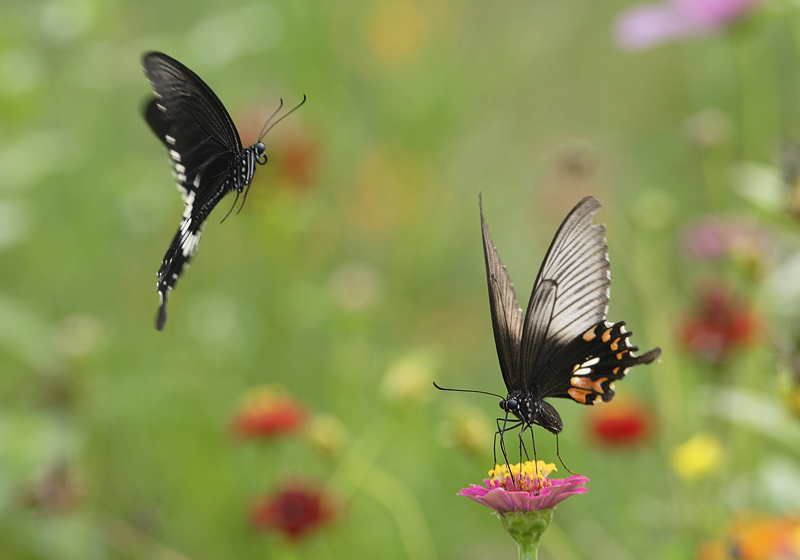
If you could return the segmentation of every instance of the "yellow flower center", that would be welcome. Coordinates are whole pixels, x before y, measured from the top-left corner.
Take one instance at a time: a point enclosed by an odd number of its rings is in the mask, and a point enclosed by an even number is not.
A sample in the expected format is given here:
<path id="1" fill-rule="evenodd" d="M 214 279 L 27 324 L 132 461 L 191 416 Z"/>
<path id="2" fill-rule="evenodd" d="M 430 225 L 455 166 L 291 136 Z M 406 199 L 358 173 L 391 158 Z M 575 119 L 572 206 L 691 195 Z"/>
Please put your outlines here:
<path id="1" fill-rule="evenodd" d="M 553 463 L 527 461 L 524 463 L 509 465 L 504 464 L 498 465 L 488 473 L 490 477 L 492 486 L 500 486 L 507 490 L 518 491 L 538 492 L 539 489 L 550 484 L 548 477 L 550 473 L 557 470 Z"/>

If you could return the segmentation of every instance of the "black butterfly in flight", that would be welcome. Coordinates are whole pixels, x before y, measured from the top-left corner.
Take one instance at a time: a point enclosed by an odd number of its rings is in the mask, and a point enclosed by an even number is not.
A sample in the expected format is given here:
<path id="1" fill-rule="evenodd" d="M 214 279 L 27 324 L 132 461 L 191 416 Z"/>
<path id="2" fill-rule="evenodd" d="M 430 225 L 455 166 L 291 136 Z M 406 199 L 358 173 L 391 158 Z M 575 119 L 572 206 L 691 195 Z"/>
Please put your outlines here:
<path id="1" fill-rule="evenodd" d="M 267 128 L 272 118 L 265 125 L 256 143 L 248 148 L 243 148 L 237 129 L 227 110 L 211 88 L 192 71 L 176 60 L 160 52 L 151 52 L 144 55 L 143 64 L 146 75 L 154 90 L 154 97 L 145 105 L 144 118 L 157 137 L 164 143 L 172 160 L 173 170 L 185 207 L 180 225 L 157 274 L 157 290 L 161 300 L 155 328 L 162 330 L 166 321 L 166 304 L 169 293 L 195 253 L 206 218 L 221 199 L 230 192 L 236 191 L 235 206 L 239 196 L 244 192 L 243 205 L 257 166 L 266 164 L 267 158 L 262 138 L 277 123 L 305 102 L 305 95 L 301 103 Z"/>
<path id="2" fill-rule="evenodd" d="M 630 344 L 624 322 L 610 323 L 606 321 L 610 283 L 610 270 L 604 224 L 592 225 L 592 218 L 602 205 L 594 198 L 586 197 L 577 204 L 562 222 L 549 248 L 536 279 L 527 311 L 524 315 L 517 301 L 514 288 L 492 242 L 480 202 L 481 222 L 493 329 L 502 375 L 509 394 L 499 402 L 506 415 L 498 420 L 498 430 L 504 455 L 503 432 L 521 426 L 522 432 L 536 424 L 557 435 L 564 428 L 560 415 L 546 399 L 552 397 L 571 399 L 581 404 L 592 405 L 599 399 L 606 403 L 614 397 L 614 382 L 624 377 L 631 367 L 652 362 L 660 356 L 662 350 L 657 347 L 640 356 L 633 355 L 638 348 Z M 516 418 L 509 427 L 509 414 Z"/>

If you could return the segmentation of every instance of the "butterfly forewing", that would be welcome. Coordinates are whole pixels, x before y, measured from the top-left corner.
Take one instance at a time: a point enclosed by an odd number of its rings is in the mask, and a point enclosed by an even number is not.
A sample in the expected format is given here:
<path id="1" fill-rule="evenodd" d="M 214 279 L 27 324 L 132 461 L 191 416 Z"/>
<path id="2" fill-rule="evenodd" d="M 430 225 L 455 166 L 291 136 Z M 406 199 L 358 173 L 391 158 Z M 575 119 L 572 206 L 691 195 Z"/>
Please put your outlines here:
<path id="1" fill-rule="evenodd" d="M 523 322 L 523 312 L 517 301 L 513 285 L 492 241 L 483 215 L 482 202 L 479 197 L 484 252 L 491 314 L 494 334 L 501 370 L 507 389 L 511 391 L 521 387 L 522 381 L 518 364 L 520 344 Z"/>
<path id="2" fill-rule="evenodd" d="M 601 205 L 594 197 L 586 197 L 577 204 L 562 223 L 548 251 L 537 278 L 525 317 L 521 345 L 520 368 L 526 377 L 526 387 L 538 395 L 541 375 L 536 374 L 546 368 L 563 347 L 591 327 L 605 318 L 609 297 L 610 273 L 604 225 L 592 225 L 592 218 Z M 546 297 L 539 295 L 542 291 L 555 293 Z"/>
<path id="3" fill-rule="evenodd" d="M 157 103 L 163 107 L 166 115 L 182 133 L 180 139 L 193 146 L 209 138 L 213 139 L 229 150 L 237 152 L 242 149 L 241 141 L 234 123 L 223 104 L 209 86 L 192 71 L 178 61 L 160 52 L 150 52 L 143 57 L 143 64 L 146 74 L 154 89 Z"/>

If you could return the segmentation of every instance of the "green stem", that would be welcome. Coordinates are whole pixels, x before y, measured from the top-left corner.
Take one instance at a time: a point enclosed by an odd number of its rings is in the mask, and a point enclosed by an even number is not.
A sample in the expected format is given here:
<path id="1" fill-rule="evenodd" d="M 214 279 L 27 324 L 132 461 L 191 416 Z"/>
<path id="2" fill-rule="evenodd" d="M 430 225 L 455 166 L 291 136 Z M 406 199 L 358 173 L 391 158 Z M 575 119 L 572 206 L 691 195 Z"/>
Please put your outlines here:
<path id="1" fill-rule="evenodd" d="M 517 543 L 520 560 L 536 560 L 538 556 L 538 551 L 542 535 L 552 519 L 553 509 L 517 513 L 511 512 L 499 515 L 502 525 Z"/>

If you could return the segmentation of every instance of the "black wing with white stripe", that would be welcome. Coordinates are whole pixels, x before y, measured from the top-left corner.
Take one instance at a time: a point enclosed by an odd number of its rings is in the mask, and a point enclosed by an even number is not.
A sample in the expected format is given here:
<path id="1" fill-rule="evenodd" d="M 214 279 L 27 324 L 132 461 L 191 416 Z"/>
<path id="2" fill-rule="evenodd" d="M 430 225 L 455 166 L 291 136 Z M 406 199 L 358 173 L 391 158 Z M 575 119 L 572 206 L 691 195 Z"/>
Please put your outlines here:
<path id="1" fill-rule="evenodd" d="M 152 52 L 144 55 L 143 64 L 145 72 L 154 89 L 154 97 L 147 103 L 144 114 L 146 122 L 164 144 L 170 156 L 174 173 L 185 207 L 180 225 L 158 271 L 157 287 L 160 299 L 159 312 L 156 325 L 159 330 L 163 329 L 166 319 L 166 304 L 169 293 L 195 254 L 206 218 L 223 196 L 235 189 L 239 193 L 252 181 L 255 165 L 263 154 L 263 145 L 259 141 L 260 152 L 254 147 L 243 149 L 237 129 L 226 109 L 213 91 L 192 71 L 176 60 L 162 53 Z"/>

